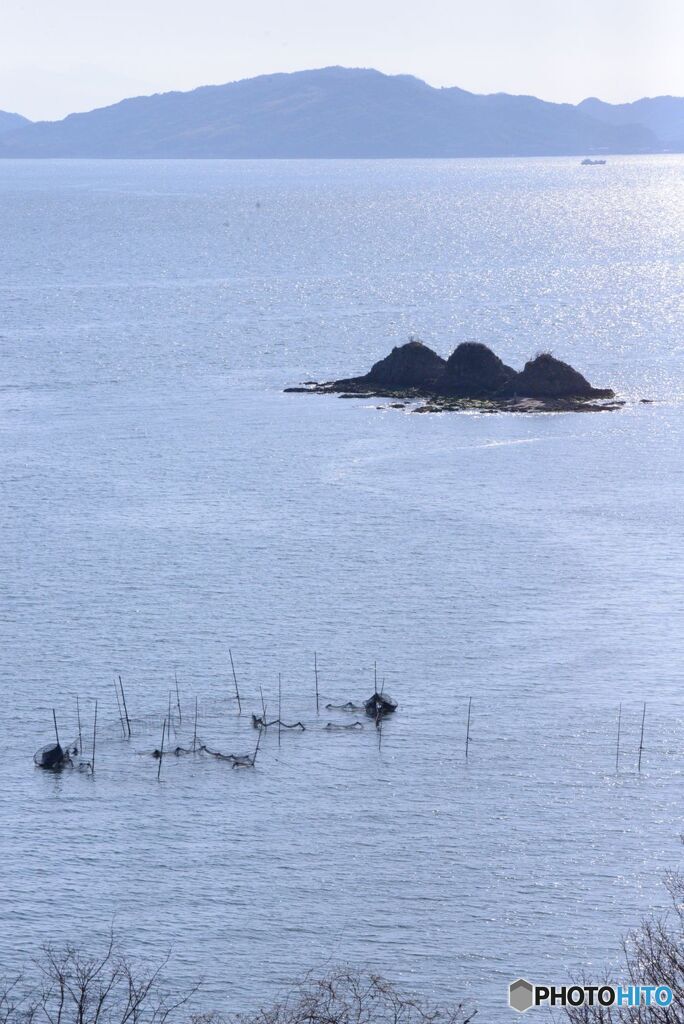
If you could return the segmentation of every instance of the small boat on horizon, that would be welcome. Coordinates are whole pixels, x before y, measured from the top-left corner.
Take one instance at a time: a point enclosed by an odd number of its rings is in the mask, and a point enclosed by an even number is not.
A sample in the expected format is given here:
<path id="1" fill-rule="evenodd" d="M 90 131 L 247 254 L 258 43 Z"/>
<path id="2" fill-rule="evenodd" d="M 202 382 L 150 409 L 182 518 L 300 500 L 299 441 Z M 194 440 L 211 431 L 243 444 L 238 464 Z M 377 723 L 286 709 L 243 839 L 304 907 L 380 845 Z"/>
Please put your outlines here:
<path id="1" fill-rule="evenodd" d="M 592 166 L 605 165 L 607 160 L 603 159 L 594 159 L 587 157 L 582 160 L 581 163 L 582 166 Z"/>

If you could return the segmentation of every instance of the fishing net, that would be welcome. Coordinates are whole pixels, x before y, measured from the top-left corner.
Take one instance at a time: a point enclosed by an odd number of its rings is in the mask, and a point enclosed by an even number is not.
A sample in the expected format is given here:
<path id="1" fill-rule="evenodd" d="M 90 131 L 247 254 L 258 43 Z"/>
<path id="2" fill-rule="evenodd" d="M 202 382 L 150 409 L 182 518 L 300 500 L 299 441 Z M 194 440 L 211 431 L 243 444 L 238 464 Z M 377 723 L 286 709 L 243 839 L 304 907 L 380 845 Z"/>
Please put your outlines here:
<path id="1" fill-rule="evenodd" d="M 245 755 L 226 754 L 220 751 L 212 749 L 200 741 L 194 747 L 184 748 L 179 746 L 162 751 L 156 748 L 152 753 L 152 757 L 156 759 L 160 759 L 167 756 L 174 756 L 178 757 L 190 754 L 205 754 L 219 761 L 230 763 L 234 767 L 253 767 L 256 755 L 243 754 Z"/>
<path id="2" fill-rule="evenodd" d="M 252 723 L 253 727 L 258 729 L 267 728 L 274 726 L 279 726 L 285 729 L 298 729 L 305 732 L 305 727 L 300 721 L 290 724 L 286 723 L 279 719 L 267 721 L 263 717 L 252 714 Z"/>
<path id="3" fill-rule="evenodd" d="M 34 755 L 33 759 L 36 766 L 44 769 L 57 770 L 72 764 L 69 749 L 65 750 L 59 743 L 52 743 L 46 745 L 38 750 Z"/>

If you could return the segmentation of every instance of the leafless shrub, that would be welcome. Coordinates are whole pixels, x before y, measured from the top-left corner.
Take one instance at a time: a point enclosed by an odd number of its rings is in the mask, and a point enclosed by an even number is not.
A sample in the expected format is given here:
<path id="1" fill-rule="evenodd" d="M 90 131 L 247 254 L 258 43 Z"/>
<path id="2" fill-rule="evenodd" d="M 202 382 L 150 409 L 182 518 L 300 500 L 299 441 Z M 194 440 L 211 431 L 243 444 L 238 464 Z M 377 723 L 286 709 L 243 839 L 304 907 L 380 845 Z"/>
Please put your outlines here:
<path id="1" fill-rule="evenodd" d="M 21 988 L 22 978 L 18 976 L 5 981 L 0 979 L 0 1024 L 11 1024 L 23 1014 L 23 1007 L 24 999 Z"/>
<path id="2" fill-rule="evenodd" d="M 181 995 L 167 991 L 164 986 L 163 972 L 168 962 L 168 956 L 153 967 L 130 958 L 119 951 L 111 934 L 107 945 L 100 956 L 91 956 L 71 945 L 61 948 L 50 945 L 44 947 L 42 955 L 35 963 L 38 980 L 30 985 L 22 977 L 0 985 L 0 1024 L 172 1024 L 195 993 L 196 987 Z"/>
<path id="3" fill-rule="evenodd" d="M 62 948 L 47 946 L 35 964 L 39 981 L 29 988 L 20 977 L 0 985 L 0 1024 L 186 1024 L 349 1024 L 470 1024 L 477 1011 L 462 1004 L 441 1007 L 401 993 L 390 983 L 378 975 L 339 968 L 321 979 L 308 978 L 293 987 L 285 998 L 264 1009 L 246 1015 L 192 1014 L 188 1004 L 197 991 L 198 985 L 182 995 L 167 992 L 162 978 L 169 956 L 153 967 L 131 959 L 118 951 L 113 935 L 99 957 L 90 956 L 72 945 Z"/>
<path id="4" fill-rule="evenodd" d="M 477 1011 L 462 1004 L 444 1007 L 433 1005 L 401 993 L 389 982 L 377 975 L 340 967 L 322 979 L 308 978 L 293 989 L 285 999 L 255 1013 L 237 1017 L 237 1024 L 437 1024 L 469 1024 L 474 1018 Z"/>
<path id="5" fill-rule="evenodd" d="M 624 976 L 618 979 L 622 984 L 645 985 L 667 985 L 672 989 L 673 997 L 670 1007 L 588 1007 L 569 1008 L 565 1011 L 573 1024 L 684 1024 L 684 875 L 671 871 L 664 879 L 672 900 L 672 911 L 667 916 L 648 918 L 635 930 L 626 936 L 622 945 L 624 957 Z"/>

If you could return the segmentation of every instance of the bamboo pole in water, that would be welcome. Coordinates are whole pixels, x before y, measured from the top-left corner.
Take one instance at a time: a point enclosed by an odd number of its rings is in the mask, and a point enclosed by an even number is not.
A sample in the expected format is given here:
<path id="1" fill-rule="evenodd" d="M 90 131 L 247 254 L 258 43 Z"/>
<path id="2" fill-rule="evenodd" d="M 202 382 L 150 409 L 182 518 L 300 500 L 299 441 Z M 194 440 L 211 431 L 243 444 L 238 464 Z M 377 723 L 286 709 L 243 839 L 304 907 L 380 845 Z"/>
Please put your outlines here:
<path id="1" fill-rule="evenodd" d="M 261 738 L 262 732 L 262 727 L 259 727 L 258 736 L 254 754 L 252 760 L 252 766 L 255 766 Z"/>
<path id="2" fill-rule="evenodd" d="M 262 708 L 262 719 L 265 726 L 266 712 L 266 708 L 264 700 L 263 691 L 261 685 L 259 688 L 260 692 Z"/>
<path id="3" fill-rule="evenodd" d="M 96 740 L 97 719 L 98 703 L 96 698 L 94 709 L 93 732 L 92 754 L 91 765 L 91 770 L 94 775 L 95 769 L 95 762 Z"/>
<path id="4" fill-rule="evenodd" d="M 638 764 L 638 768 L 639 774 L 641 770 L 642 754 L 643 750 L 644 730 L 645 723 L 646 705 L 645 701 L 643 705 L 643 710 L 641 728 L 639 751 Z"/>
<path id="5" fill-rule="evenodd" d="M 282 705 L 281 698 L 281 675 L 279 672 L 278 679 L 278 743 L 279 749 L 281 744 L 281 709 Z"/>
<path id="6" fill-rule="evenodd" d="M 318 653 L 314 652 L 314 664 L 315 686 L 316 708 L 317 716 L 319 713 L 319 684 L 318 677 L 317 658 L 317 654 Z"/>
<path id="7" fill-rule="evenodd" d="M 60 746 L 60 742 L 59 737 L 55 709 L 53 708 L 52 710 L 54 727 L 57 745 Z"/>
<path id="8" fill-rule="evenodd" d="M 121 690 L 121 694 L 128 734 L 129 739 L 132 735 L 131 730 L 130 720 L 128 714 L 124 688 L 123 685 L 121 675 L 119 675 L 119 685 Z"/>
<path id="9" fill-rule="evenodd" d="M 472 696 L 469 698 L 467 720 L 467 726 L 465 748 L 465 755 L 466 761 L 468 758 L 471 717 Z"/>
<path id="10" fill-rule="evenodd" d="M 179 686 L 177 676 L 177 671 L 174 666 L 174 675 L 176 695 L 176 700 L 179 717 L 179 725 L 182 725 L 182 715 L 180 699 L 179 690 Z"/>
<path id="11" fill-rule="evenodd" d="M 229 653 L 231 665 L 232 672 L 234 681 L 235 690 L 238 706 L 238 713 L 241 714 L 241 702 L 236 673 L 232 653 L 232 651 L 229 647 Z"/>
<path id="12" fill-rule="evenodd" d="M 167 720 L 165 718 L 163 725 L 158 768 L 158 782 L 160 779 L 161 770 L 164 751 L 164 744 L 167 724 Z"/>
<path id="13" fill-rule="evenodd" d="M 79 745 L 79 753 L 82 757 L 83 753 L 82 734 L 82 729 L 80 713 L 80 709 L 79 698 L 77 694 L 76 698 L 77 720 L 78 725 Z"/>
<path id="14" fill-rule="evenodd" d="M 622 706 L 620 702 L 618 716 L 617 732 L 616 751 L 616 760 L 615 764 L 616 772 L 618 771 L 619 761 L 620 746 L 621 726 L 621 710 Z"/>
<path id="15" fill-rule="evenodd" d="M 116 677 L 114 681 L 115 685 L 115 692 L 117 701 L 117 705 L 122 733 L 123 738 L 126 738 L 126 732 L 120 698 L 119 691 L 117 684 Z"/>

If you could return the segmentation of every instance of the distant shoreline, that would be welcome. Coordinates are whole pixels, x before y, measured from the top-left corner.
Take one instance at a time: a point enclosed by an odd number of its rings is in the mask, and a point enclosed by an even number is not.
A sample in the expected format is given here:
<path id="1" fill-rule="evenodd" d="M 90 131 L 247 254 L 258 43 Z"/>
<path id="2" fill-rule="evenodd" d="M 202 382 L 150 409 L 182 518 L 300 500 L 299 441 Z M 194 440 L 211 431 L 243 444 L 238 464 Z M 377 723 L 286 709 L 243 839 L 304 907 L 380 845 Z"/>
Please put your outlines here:
<path id="1" fill-rule="evenodd" d="M 148 164 L 301 164 L 362 164 L 411 164 L 432 162 L 471 163 L 485 160 L 488 164 L 513 160 L 545 161 L 552 160 L 565 161 L 572 160 L 581 170 L 583 153 L 511 154 L 504 156 L 432 157 L 122 157 L 96 157 L 10 156 L 0 153 L 0 164 L 45 163 L 121 164 L 125 163 Z M 629 153 L 608 153 L 601 155 L 608 161 L 607 168 L 612 160 L 664 157 L 684 157 L 684 151 L 679 152 Z"/>
<path id="2" fill-rule="evenodd" d="M 586 151 L 575 153 L 471 155 L 453 156 L 446 155 L 418 156 L 160 156 L 120 155 L 115 156 L 61 155 L 11 155 L 0 153 L 0 161 L 7 163 L 34 162 L 99 162 L 103 163 L 130 162 L 218 163 L 223 162 L 238 163 L 242 162 L 267 163 L 360 163 L 425 162 L 429 161 L 456 162 L 527 160 L 574 160 L 581 168 L 581 159 Z M 684 157 L 684 150 L 678 151 L 613 152 L 600 155 L 607 160 L 606 167 L 615 158 Z"/>
<path id="3" fill-rule="evenodd" d="M 684 98 L 664 96 L 643 99 L 627 104 L 610 104 L 592 97 L 575 104 L 546 102 L 534 96 L 474 93 L 456 87 L 436 88 L 410 75 L 387 75 L 369 68 L 328 67 L 297 72 L 266 75 L 192 90 L 133 97 L 108 106 L 67 116 L 61 120 L 32 122 L 18 115 L 0 111 L 0 157 L 135 159 L 478 159 L 495 157 L 596 156 L 684 152 Z"/>

